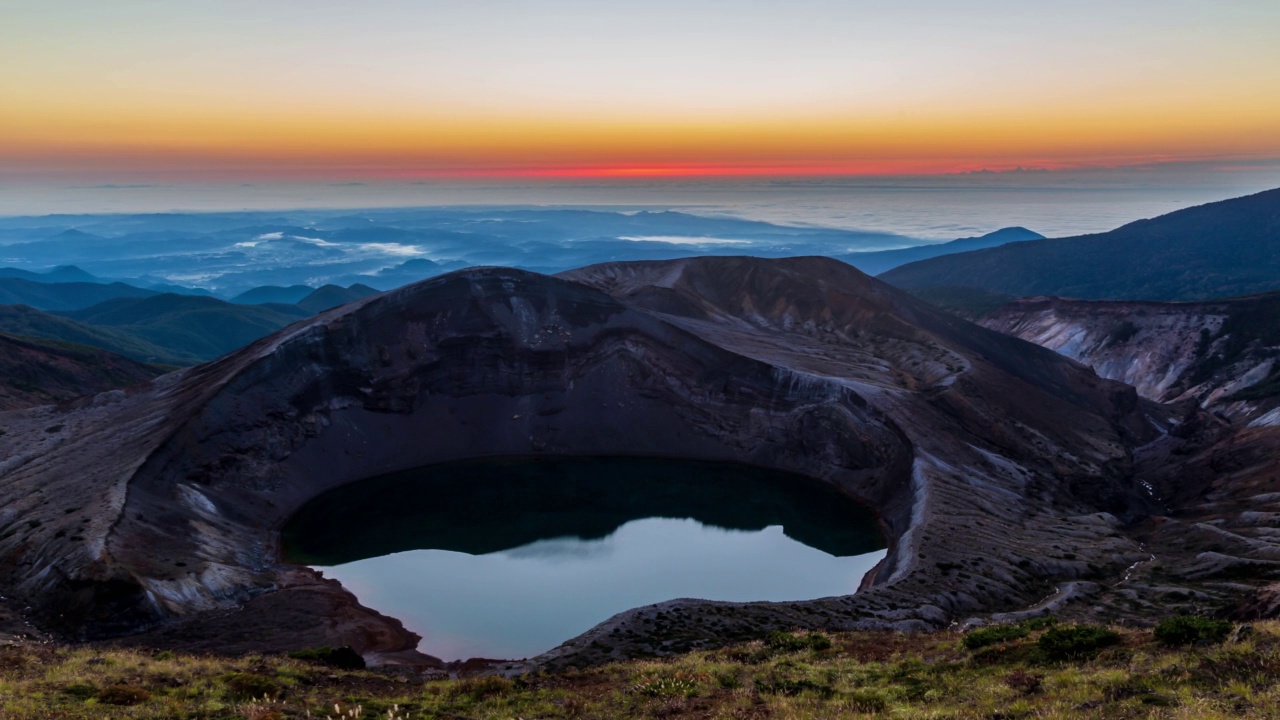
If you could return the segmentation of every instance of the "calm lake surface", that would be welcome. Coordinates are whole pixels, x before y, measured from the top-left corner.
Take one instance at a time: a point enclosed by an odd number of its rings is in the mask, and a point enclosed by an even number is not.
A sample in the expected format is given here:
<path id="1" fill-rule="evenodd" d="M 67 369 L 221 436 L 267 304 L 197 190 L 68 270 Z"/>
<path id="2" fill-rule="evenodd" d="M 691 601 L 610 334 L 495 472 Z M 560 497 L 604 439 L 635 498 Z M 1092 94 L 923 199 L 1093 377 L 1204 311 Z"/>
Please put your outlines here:
<path id="1" fill-rule="evenodd" d="M 870 511 L 832 490 L 799 476 L 734 465 L 628 458 L 496 460 L 442 465 L 363 481 L 325 494 L 303 508 L 284 530 L 286 558 L 318 567 L 352 591 L 366 605 L 401 620 L 422 637 L 421 650 L 447 660 L 475 657 L 518 658 L 539 654 L 627 608 L 683 597 L 738 601 L 807 599 L 854 593 L 863 575 L 884 557 L 884 542 Z"/>

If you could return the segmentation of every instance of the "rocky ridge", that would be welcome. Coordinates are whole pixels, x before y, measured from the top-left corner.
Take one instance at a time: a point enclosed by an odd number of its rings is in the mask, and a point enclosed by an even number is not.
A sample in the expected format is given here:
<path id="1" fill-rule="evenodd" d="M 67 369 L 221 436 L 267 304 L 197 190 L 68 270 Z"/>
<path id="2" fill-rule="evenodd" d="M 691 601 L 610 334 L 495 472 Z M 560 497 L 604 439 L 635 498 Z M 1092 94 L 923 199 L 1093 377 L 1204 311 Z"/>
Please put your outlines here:
<path id="1" fill-rule="evenodd" d="M 1280 424 L 1280 413 L 1273 412 L 1280 403 L 1280 293 L 1200 303 L 1169 303 L 1074 300 L 1050 297 L 1026 298 L 1009 303 L 978 321 L 984 326 L 1041 345 L 1092 367 L 1100 376 L 1131 384 L 1144 397 L 1163 403 L 1194 403 L 1245 423 Z"/>

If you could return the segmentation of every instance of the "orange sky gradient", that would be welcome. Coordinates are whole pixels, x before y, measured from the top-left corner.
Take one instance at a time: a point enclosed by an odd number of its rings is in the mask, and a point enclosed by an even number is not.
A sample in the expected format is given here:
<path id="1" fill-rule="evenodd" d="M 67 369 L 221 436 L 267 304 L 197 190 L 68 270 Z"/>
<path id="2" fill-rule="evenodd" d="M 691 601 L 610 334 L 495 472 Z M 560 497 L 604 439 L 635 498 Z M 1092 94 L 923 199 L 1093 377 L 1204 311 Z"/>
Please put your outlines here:
<path id="1" fill-rule="evenodd" d="M 1088 2 L 1037 14 L 994 0 L 957 14 L 953 5 L 809 2 L 784 11 L 779 5 L 659 2 L 612 12 L 587 3 L 498 1 L 470 11 L 448 3 L 378 2 L 364 18 L 332 3 L 214 3 L 198 11 L 142 2 L 99 5 L 71 0 L 19 7 L 0 31 L 0 172 L 7 177 L 207 179 L 578 178 L 938 174 L 1022 166 L 1054 169 L 1172 162 L 1280 158 L 1280 51 L 1271 31 L 1280 26 L 1280 3 Z"/>

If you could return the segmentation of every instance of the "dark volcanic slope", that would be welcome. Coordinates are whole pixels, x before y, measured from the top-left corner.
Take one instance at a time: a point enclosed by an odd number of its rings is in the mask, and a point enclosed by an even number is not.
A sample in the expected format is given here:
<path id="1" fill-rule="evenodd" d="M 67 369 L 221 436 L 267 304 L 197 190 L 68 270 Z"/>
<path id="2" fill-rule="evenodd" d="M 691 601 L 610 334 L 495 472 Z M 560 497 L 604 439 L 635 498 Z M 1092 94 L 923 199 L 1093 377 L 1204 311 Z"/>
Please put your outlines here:
<path id="1" fill-rule="evenodd" d="M 278 562 L 278 528 L 302 503 L 328 488 L 369 476 L 455 459 L 489 455 L 641 455 L 737 462 L 788 470 L 867 502 L 879 512 L 892 548 L 858 595 L 795 603 L 716 604 L 686 599 L 624 613 L 536 661 L 544 666 L 679 649 L 778 626 L 934 628 L 975 613 L 1069 608 L 1082 597 L 1105 605 L 1109 586 L 1148 554 L 1122 531 L 1121 520 L 1149 502 L 1133 480 L 1132 449 L 1156 437 L 1163 420 L 1130 389 L 1045 349 L 968 324 L 830 259 L 703 259 L 595 266 L 554 278 L 508 269 L 474 269 L 446 275 L 330 311 L 207 365 L 163 377 L 146 390 L 98 397 L 73 407 L 0 414 L 5 531 L 0 532 L 0 593 L 33 609 L 35 622 L 68 635 L 101 636 L 152 628 L 149 640 L 227 649 L 351 643 L 369 653 L 407 649 L 415 640 L 397 625 L 354 605 L 340 587 Z M 655 636 L 647 620 L 660 610 L 686 618 L 677 637 Z"/>
<path id="2" fill-rule="evenodd" d="M 0 410 L 9 410 L 59 402 L 82 396 L 125 387 L 152 379 L 162 372 L 158 368 L 128 359 L 99 349 L 0 334 Z"/>
<path id="3" fill-rule="evenodd" d="M 1280 289 L 1280 188 L 1249 196 L 1200 206 L 1129 224 L 1104 234 L 1024 242 L 912 263 L 886 272 L 881 279 L 899 287 L 968 286 L 1019 296 L 1049 295 L 1090 299 L 1159 300 L 1196 300 L 1229 297 Z"/>

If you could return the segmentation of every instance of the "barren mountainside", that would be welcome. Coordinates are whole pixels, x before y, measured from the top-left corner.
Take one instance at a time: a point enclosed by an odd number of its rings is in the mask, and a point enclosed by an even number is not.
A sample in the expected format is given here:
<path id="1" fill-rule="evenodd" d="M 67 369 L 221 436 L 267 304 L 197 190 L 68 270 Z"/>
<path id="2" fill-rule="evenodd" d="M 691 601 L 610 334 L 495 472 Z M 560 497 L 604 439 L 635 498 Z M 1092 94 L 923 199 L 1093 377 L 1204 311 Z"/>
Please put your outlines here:
<path id="1" fill-rule="evenodd" d="M 1280 404 L 1280 295 L 1275 294 L 1215 302 L 1195 303 L 1157 303 L 1065 300 L 1058 298 L 1029 298 L 1009 303 L 980 321 L 984 326 L 1046 347 L 1092 367 L 1099 375 L 1133 385 L 1144 397 L 1167 403 L 1190 400 L 1245 421 L 1280 422 L 1280 418 L 1259 419 Z"/>

